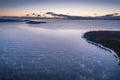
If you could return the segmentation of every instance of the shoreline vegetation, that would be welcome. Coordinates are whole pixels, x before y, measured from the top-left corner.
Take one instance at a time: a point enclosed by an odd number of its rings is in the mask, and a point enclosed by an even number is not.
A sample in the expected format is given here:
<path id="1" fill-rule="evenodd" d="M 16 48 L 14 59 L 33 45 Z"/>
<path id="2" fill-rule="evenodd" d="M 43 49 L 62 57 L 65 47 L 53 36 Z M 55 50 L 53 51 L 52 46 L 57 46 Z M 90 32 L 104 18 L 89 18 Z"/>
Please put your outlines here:
<path id="1" fill-rule="evenodd" d="M 89 31 L 91 32 L 86 32 L 83 37 L 90 41 L 100 44 L 108 48 L 113 50 L 113 52 L 114 50 L 120 59 L 120 31 Z"/>

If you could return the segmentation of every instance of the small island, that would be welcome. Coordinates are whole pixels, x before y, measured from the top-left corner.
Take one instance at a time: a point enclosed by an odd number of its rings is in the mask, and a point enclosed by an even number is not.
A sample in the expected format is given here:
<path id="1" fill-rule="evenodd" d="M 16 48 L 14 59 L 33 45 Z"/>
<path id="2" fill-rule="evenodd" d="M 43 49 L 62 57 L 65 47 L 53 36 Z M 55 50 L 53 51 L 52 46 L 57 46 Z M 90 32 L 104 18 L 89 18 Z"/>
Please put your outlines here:
<path id="1" fill-rule="evenodd" d="M 36 21 L 30 20 L 26 20 L 24 21 L 28 24 L 37 24 L 48 23 L 46 22 Z"/>
<path id="2" fill-rule="evenodd" d="M 0 18 L 0 22 L 23 22 L 23 20 L 21 19 L 12 19 L 4 18 Z"/>
<path id="3" fill-rule="evenodd" d="M 0 18 L 0 22 L 25 22 L 27 24 L 39 24 L 48 23 L 46 22 L 33 20 L 27 20 L 29 19 L 26 20 L 18 18 L 14 19 L 16 18 Z"/>
<path id="4" fill-rule="evenodd" d="M 83 37 L 90 41 L 100 44 L 111 49 L 116 52 L 116 53 L 120 58 L 120 31 L 92 31 L 85 33 Z"/>

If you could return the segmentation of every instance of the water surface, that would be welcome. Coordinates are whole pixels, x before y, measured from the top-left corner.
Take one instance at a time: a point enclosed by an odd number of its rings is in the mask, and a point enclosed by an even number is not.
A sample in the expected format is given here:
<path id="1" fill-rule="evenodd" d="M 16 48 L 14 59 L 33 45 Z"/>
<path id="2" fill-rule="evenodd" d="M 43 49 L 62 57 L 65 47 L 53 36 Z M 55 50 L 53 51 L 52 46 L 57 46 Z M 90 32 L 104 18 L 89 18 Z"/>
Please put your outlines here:
<path id="1" fill-rule="evenodd" d="M 41 20 L 43 21 L 47 21 L 47 24 L 43 24 L 31 25 L 23 23 L 0 23 L 0 80 L 119 80 L 120 78 L 120 67 L 117 62 L 117 60 L 113 55 L 116 53 L 111 53 L 108 51 L 95 46 L 96 45 L 89 44 L 82 36 L 85 32 L 93 30 L 120 30 L 120 25 L 119 21 L 96 20 L 53 20 L 50 19 L 46 20 Z"/>

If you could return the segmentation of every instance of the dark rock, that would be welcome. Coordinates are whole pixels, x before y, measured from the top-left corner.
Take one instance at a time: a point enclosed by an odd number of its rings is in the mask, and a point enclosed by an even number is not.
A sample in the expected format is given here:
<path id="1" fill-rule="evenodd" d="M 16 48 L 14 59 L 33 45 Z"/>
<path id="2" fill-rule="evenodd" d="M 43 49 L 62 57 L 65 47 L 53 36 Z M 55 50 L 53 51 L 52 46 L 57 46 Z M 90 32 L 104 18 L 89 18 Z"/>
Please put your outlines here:
<path id="1" fill-rule="evenodd" d="M 86 39 L 94 42 L 102 45 L 111 49 L 115 51 L 118 56 L 120 57 L 120 31 L 90 31 L 92 32 L 88 32 L 84 34 L 84 36 Z"/>
<path id="2" fill-rule="evenodd" d="M 23 22 L 23 20 L 19 19 L 0 19 L 0 22 Z"/>
<path id="3" fill-rule="evenodd" d="M 29 20 L 25 22 L 28 24 L 37 24 L 46 23 L 48 22 L 46 22 L 34 21 Z"/>

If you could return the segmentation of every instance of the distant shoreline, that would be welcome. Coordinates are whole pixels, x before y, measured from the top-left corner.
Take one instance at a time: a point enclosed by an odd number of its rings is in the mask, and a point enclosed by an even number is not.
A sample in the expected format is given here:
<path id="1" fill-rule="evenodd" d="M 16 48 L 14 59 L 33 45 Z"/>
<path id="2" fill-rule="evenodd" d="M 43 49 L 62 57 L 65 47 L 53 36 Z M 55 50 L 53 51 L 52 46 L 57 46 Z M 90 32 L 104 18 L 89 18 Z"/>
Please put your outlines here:
<path id="1" fill-rule="evenodd" d="M 83 37 L 90 41 L 92 41 L 96 43 L 100 44 L 106 47 L 111 49 L 116 52 L 116 53 L 120 58 L 120 31 L 89 31 L 91 32 L 86 32 Z"/>

